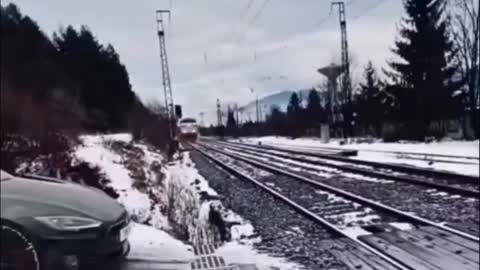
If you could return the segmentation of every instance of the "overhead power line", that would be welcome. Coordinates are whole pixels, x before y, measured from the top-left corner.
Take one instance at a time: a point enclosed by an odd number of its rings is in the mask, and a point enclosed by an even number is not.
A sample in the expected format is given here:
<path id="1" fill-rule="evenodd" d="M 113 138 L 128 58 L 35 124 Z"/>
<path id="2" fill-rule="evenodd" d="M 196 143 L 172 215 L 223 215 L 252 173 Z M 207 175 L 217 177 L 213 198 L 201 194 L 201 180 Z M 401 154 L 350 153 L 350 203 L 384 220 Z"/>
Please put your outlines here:
<path id="1" fill-rule="evenodd" d="M 246 7 L 240 14 L 241 14 L 240 19 L 243 20 L 248 13 L 255 1 L 256 0 L 250 0 Z"/>
<path id="2" fill-rule="evenodd" d="M 249 25 L 252 25 L 260 16 L 265 9 L 267 5 L 270 1 L 271 0 L 265 0 L 260 8 L 255 15 L 251 20 L 249 23 Z"/>
<path id="3" fill-rule="evenodd" d="M 356 15 L 352 20 L 356 20 L 364 16 L 370 12 L 381 6 L 383 4 L 387 2 L 389 0 L 376 0 L 378 1 L 371 5 L 360 14 Z"/>
<path id="4" fill-rule="evenodd" d="M 246 35 L 255 21 L 258 20 L 263 12 L 270 1 L 271 0 L 264 0 L 264 1 L 261 6 L 257 12 L 248 23 L 246 28 L 245 30 L 238 41 L 238 45 L 239 44 L 245 39 Z"/>

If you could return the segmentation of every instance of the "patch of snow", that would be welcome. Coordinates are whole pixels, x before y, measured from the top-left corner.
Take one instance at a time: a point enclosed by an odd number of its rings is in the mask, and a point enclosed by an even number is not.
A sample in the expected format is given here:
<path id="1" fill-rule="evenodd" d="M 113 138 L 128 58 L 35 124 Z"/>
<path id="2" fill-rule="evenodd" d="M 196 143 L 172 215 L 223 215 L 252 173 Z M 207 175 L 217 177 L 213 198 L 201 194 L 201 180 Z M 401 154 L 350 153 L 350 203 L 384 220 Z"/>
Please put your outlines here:
<path id="1" fill-rule="evenodd" d="M 371 233 L 367 231 L 360 227 L 346 227 L 348 228 L 343 228 L 342 231 L 343 232 L 348 236 L 354 239 L 356 239 L 360 236 L 371 235 Z"/>
<path id="2" fill-rule="evenodd" d="M 436 193 L 432 193 L 429 195 L 436 196 L 448 196 L 449 194 L 445 192 L 434 192 Z"/>
<path id="3" fill-rule="evenodd" d="M 394 183 L 394 181 L 388 180 L 384 180 L 372 177 L 370 177 L 358 174 L 350 173 L 345 173 L 343 172 L 339 174 L 339 175 L 359 180 L 370 182 L 380 183 L 385 184 L 390 183 Z"/>
<path id="4" fill-rule="evenodd" d="M 192 184 L 199 188 L 195 190 L 201 192 L 201 191 L 205 192 L 210 195 L 218 195 L 216 191 L 211 188 L 208 183 L 198 172 L 190 158 L 190 154 L 188 152 L 183 154 L 183 158 L 182 162 L 178 162 L 167 167 L 171 177 L 173 177 L 177 180 L 182 182 L 186 186 L 191 186 Z"/>
<path id="5" fill-rule="evenodd" d="M 412 224 L 408 223 L 394 222 L 390 222 L 392 223 L 388 223 L 392 226 L 398 229 L 407 231 L 408 230 L 413 230 L 414 228 L 414 226 Z"/>
<path id="6" fill-rule="evenodd" d="M 191 247 L 182 243 L 165 232 L 154 228 L 150 226 L 142 225 L 137 223 L 133 223 L 131 232 L 129 239 L 131 246 L 131 250 L 127 258 L 130 259 L 135 259 L 154 260 L 158 262 L 185 262 L 187 263 L 195 258 L 193 251 Z"/>
<path id="7" fill-rule="evenodd" d="M 341 214 L 335 215 L 331 215 L 327 216 L 329 220 L 330 219 L 336 219 L 336 220 L 340 219 L 342 224 L 342 225 L 346 225 L 349 226 L 353 224 L 356 224 L 363 223 L 363 224 L 371 222 L 373 220 L 379 220 L 380 218 L 378 215 L 374 214 L 366 214 L 365 212 L 355 211 L 357 212 L 352 212 Z"/>
<path id="8" fill-rule="evenodd" d="M 454 97 L 458 96 L 463 94 L 463 91 L 461 90 L 455 90 L 457 91 L 453 92 L 451 96 Z"/>
<path id="9" fill-rule="evenodd" d="M 81 136 L 80 138 L 84 144 L 75 149 L 74 155 L 77 159 L 82 160 L 100 168 L 110 181 L 109 185 L 115 189 L 119 196 L 118 200 L 127 210 L 130 214 L 139 217 L 139 219 L 145 219 L 145 217 L 150 215 L 151 202 L 148 195 L 132 187 L 133 181 L 129 174 L 129 171 L 122 165 L 122 158 L 120 155 L 105 147 L 104 142 L 104 138 L 108 135 L 102 136 L 92 136 Z M 167 227 L 166 219 L 162 217 L 157 217 L 155 221 Z M 123 134 L 120 138 L 127 138 Z"/>
<path id="10" fill-rule="evenodd" d="M 260 241 L 260 239 L 258 238 L 253 238 L 252 240 L 251 236 L 255 234 L 255 230 L 253 226 L 249 223 L 244 224 L 231 226 L 231 233 L 232 239 L 239 242 L 243 244 L 252 244 Z"/>
<path id="11" fill-rule="evenodd" d="M 118 141 L 127 142 L 127 143 L 132 141 L 132 135 L 129 133 L 120 133 L 116 134 L 109 134 L 103 135 L 101 136 L 103 140 L 109 140 Z"/>
<path id="12" fill-rule="evenodd" d="M 283 270 L 298 270 L 302 269 L 300 265 L 294 263 L 288 262 L 284 259 L 272 257 L 265 254 L 261 254 L 255 251 L 252 247 L 247 245 L 242 245 L 237 243 L 231 242 L 233 243 L 228 243 L 219 249 L 216 253 L 221 256 L 230 263 L 237 264 L 255 264 L 258 270 L 270 270 L 274 269 Z"/>

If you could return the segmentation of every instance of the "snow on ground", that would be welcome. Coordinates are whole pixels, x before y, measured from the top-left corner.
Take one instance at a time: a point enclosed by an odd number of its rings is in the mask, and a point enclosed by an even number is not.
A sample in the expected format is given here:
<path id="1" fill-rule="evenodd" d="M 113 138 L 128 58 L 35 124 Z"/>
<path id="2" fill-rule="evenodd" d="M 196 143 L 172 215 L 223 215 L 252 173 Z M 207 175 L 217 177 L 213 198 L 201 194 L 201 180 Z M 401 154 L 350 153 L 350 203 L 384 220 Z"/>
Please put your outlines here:
<path id="1" fill-rule="evenodd" d="M 215 253 L 224 258 L 230 263 L 241 265 L 243 264 L 248 265 L 255 264 L 258 270 L 270 270 L 274 269 L 283 270 L 293 270 L 302 269 L 299 265 L 292 263 L 286 262 L 284 259 L 271 257 L 265 254 L 261 254 L 254 250 L 251 246 L 247 245 L 243 245 L 238 243 L 233 242 L 225 245 Z"/>
<path id="2" fill-rule="evenodd" d="M 128 169 L 124 167 L 121 155 L 108 148 L 106 143 L 114 141 L 130 142 L 131 138 L 130 134 L 116 134 L 112 135 L 94 136 L 96 135 L 81 136 L 82 145 L 75 149 L 74 155 L 77 159 L 85 161 L 93 165 L 98 166 L 111 182 L 109 185 L 113 187 L 119 195 L 118 201 L 124 206 L 131 215 L 148 216 L 151 218 L 151 222 L 155 227 L 143 225 L 136 223 L 132 223 L 132 230 L 129 240 L 131 244 L 131 249 L 128 259 L 153 259 L 157 262 L 186 263 L 194 258 L 193 249 L 179 241 L 160 229 L 161 228 L 168 228 L 167 218 L 160 213 L 156 208 L 152 209 L 153 204 L 148 195 L 134 188 L 132 185 L 134 181 L 130 176 Z M 148 166 L 154 161 L 161 161 L 161 155 L 148 151 L 146 146 L 136 145 L 142 148 L 145 154 L 146 166 Z"/>
<path id="3" fill-rule="evenodd" d="M 131 173 L 125 166 L 125 161 L 121 154 L 113 150 L 109 145 L 115 141 L 130 143 L 132 139 L 129 134 L 115 134 L 111 135 L 87 135 L 79 137 L 83 143 L 74 150 L 74 157 L 78 160 L 82 160 L 100 168 L 110 181 L 109 185 L 115 189 L 119 195 L 118 201 L 123 204 L 129 213 L 138 216 L 149 217 L 154 227 L 133 223 L 130 237 L 131 251 L 128 257 L 131 260 L 152 260 L 156 262 L 172 264 L 172 269 L 178 269 L 178 265 L 185 264 L 195 258 L 191 247 L 174 238 L 164 231 L 160 230 L 170 228 L 167 218 L 157 209 L 147 194 L 136 189 L 132 186 L 135 180 L 131 178 Z M 188 153 L 182 154 L 181 161 L 170 163 L 162 170 L 169 188 L 172 182 L 176 183 L 174 192 L 178 192 L 175 209 L 177 217 L 189 227 L 189 233 L 195 235 L 200 230 L 209 226 L 208 222 L 210 207 L 220 210 L 225 221 L 234 224 L 231 228 L 232 241 L 221 248 L 216 255 L 222 256 L 227 263 L 256 264 L 259 270 L 269 270 L 273 269 L 286 270 L 300 269 L 296 264 L 289 263 L 284 259 L 271 257 L 267 255 L 257 253 L 253 247 L 253 243 L 261 240 L 250 236 L 255 235 L 255 230 L 249 222 L 230 210 L 224 208 L 219 200 L 220 195 L 208 185 L 208 181 L 199 174 Z M 154 161 L 160 161 L 164 158 L 145 145 L 137 143 L 133 145 L 143 150 L 144 171 L 148 179 L 154 177 L 149 169 Z M 199 237 L 197 244 L 201 244 L 201 240 L 209 240 Z"/>
<path id="4" fill-rule="evenodd" d="M 359 143 L 340 145 L 338 140 L 334 139 L 327 143 L 323 143 L 317 138 L 301 138 L 293 140 L 288 138 L 271 136 L 267 137 L 242 139 L 243 142 L 258 143 L 280 147 L 297 147 L 300 149 L 314 151 L 324 147 L 348 150 L 358 150 L 358 156 L 352 158 L 365 160 L 404 164 L 426 168 L 450 171 L 463 174 L 480 176 L 478 159 L 460 160 L 472 164 L 462 164 L 446 162 L 430 162 L 431 156 L 427 155 L 426 160 L 411 159 L 412 157 L 422 159 L 426 156 L 405 156 L 395 152 L 405 152 L 423 154 L 444 155 L 465 156 L 478 158 L 480 154 L 479 151 L 479 141 L 446 141 L 427 143 L 404 142 L 400 143 L 385 143 L 378 141 L 371 143 Z M 441 159 L 447 161 L 454 161 L 455 159 L 439 157 L 433 157 L 436 159 Z"/>
<path id="5" fill-rule="evenodd" d="M 182 262 L 188 262 L 195 258 L 192 247 L 184 244 L 178 240 L 174 238 L 164 231 L 153 228 L 154 227 L 133 223 L 132 230 L 130 237 L 129 237 L 132 248 L 128 256 L 129 259 L 150 259 L 155 258 L 155 261 Z"/>
<path id="6" fill-rule="evenodd" d="M 122 164 L 122 157 L 118 154 L 105 147 L 104 142 L 105 136 L 80 136 L 83 144 L 76 149 L 74 156 L 78 159 L 85 161 L 95 166 L 98 166 L 111 182 L 109 185 L 113 187 L 119 195 L 118 201 L 125 206 L 125 207 L 130 214 L 139 214 L 150 209 L 150 200 L 148 195 L 132 188 L 133 181 L 130 176 L 128 171 Z M 108 139 L 112 139 L 110 135 Z"/>

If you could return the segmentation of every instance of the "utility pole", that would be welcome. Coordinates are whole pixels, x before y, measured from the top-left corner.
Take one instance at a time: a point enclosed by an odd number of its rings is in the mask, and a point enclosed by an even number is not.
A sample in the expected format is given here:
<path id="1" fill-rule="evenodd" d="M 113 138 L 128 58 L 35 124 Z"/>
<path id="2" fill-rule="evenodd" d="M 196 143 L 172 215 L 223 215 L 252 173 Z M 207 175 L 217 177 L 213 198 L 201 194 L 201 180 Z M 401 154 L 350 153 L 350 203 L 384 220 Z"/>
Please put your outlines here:
<path id="1" fill-rule="evenodd" d="M 337 5 L 339 9 L 339 19 L 341 31 L 341 49 L 343 73 L 343 83 L 344 103 L 343 101 L 344 120 L 345 128 L 344 133 L 344 137 L 349 136 L 353 137 L 354 136 L 352 123 L 353 119 L 352 96 L 352 89 L 350 73 L 350 68 L 348 47 L 347 26 L 345 4 L 342 0 L 338 2 L 332 2 L 332 8 Z"/>
<path id="2" fill-rule="evenodd" d="M 170 22 L 171 16 L 169 10 L 156 10 L 157 33 L 159 38 L 159 44 L 160 54 L 162 73 L 162 82 L 164 90 L 165 106 L 167 113 L 169 132 L 169 139 L 170 151 L 172 155 L 175 150 L 174 139 L 175 141 L 175 116 L 173 96 L 172 92 L 170 76 L 167 53 L 166 49 L 165 34 L 164 15 L 168 15 L 169 20 Z"/>
<path id="3" fill-rule="evenodd" d="M 220 127 L 223 125 L 222 119 L 222 115 L 221 108 L 220 99 L 217 99 L 217 106 L 216 104 L 217 110 L 216 109 L 217 115 L 217 126 Z"/>

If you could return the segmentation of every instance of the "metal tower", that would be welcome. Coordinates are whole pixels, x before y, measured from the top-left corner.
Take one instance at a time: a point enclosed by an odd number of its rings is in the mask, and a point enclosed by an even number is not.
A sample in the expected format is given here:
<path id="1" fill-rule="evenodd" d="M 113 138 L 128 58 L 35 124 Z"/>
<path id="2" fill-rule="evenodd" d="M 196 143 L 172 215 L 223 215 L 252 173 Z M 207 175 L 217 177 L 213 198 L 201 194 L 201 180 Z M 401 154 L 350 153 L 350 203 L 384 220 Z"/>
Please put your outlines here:
<path id="1" fill-rule="evenodd" d="M 352 119 L 352 90 L 350 72 L 349 54 L 348 49 L 347 27 L 345 5 L 345 3 L 341 1 L 337 2 L 333 2 L 331 7 L 338 6 L 339 10 L 339 19 L 341 31 L 341 41 L 343 74 L 343 90 L 345 99 L 343 102 L 344 106 L 345 122 L 349 135 L 353 137 Z"/>
<path id="2" fill-rule="evenodd" d="M 162 76 L 162 82 L 164 90 L 165 103 L 165 107 L 169 124 L 169 134 L 171 142 L 175 139 L 175 116 L 173 96 L 172 92 L 170 76 L 169 69 L 168 60 L 166 48 L 165 36 L 164 15 L 167 14 L 170 22 L 170 10 L 157 10 L 156 13 L 157 28 L 157 32 L 159 39 L 160 56 L 161 60 Z"/>

